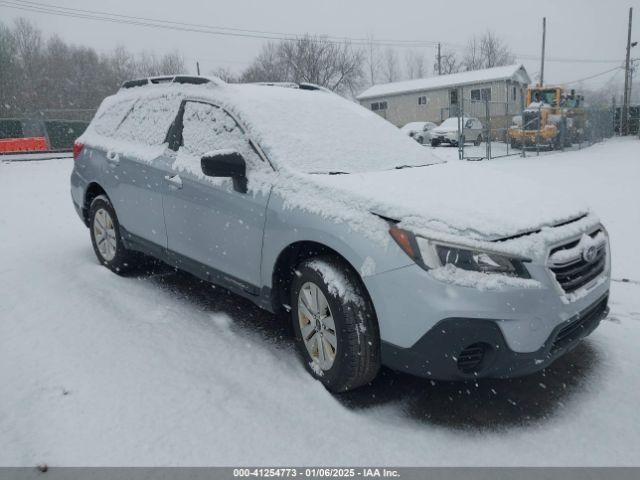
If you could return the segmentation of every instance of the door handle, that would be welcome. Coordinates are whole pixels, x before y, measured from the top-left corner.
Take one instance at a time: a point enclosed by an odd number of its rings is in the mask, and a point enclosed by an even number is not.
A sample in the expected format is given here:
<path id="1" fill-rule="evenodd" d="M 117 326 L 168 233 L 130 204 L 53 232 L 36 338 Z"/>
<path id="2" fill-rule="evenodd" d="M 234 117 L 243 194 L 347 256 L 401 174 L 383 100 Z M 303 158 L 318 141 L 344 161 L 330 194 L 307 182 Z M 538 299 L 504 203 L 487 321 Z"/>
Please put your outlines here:
<path id="1" fill-rule="evenodd" d="M 106 159 L 107 157 L 108 162 L 114 165 L 118 165 L 120 160 L 119 155 L 118 153 L 112 151 L 108 151 L 106 154 Z"/>
<path id="2" fill-rule="evenodd" d="M 174 189 L 180 189 L 183 187 L 183 183 L 181 177 L 178 175 L 167 175 L 164 177 L 167 182 L 168 183 L 170 188 Z"/>

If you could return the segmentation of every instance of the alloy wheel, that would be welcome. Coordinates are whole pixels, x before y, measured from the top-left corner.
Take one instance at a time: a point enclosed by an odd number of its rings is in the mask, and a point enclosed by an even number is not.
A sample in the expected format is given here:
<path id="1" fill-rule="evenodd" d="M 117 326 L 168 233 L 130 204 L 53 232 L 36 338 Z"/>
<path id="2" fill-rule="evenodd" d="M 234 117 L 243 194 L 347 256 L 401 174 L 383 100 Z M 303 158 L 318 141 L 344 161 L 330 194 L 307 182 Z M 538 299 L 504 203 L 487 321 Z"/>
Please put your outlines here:
<path id="1" fill-rule="evenodd" d="M 117 244 L 116 237 L 116 231 L 114 222 L 109 212 L 105 208 L 100 208 L 95 213 L 93 225 L 93 233 L 98 250 L 103 259 L 108 262 L 112 261 L 116 255 Z"/>
<path id="2" fill-rule="evenodd" d="M 311 282 L 306 282 L 302 286 L 298 295 L 298 317 L 301 335 L 306 349 L 313 361 L 324 371 L 328 370 L 332 367 L 336 357 L 337 349 L 337 338 L 335 322 L 327 300 L 321 289 L 315 284 Z"/>

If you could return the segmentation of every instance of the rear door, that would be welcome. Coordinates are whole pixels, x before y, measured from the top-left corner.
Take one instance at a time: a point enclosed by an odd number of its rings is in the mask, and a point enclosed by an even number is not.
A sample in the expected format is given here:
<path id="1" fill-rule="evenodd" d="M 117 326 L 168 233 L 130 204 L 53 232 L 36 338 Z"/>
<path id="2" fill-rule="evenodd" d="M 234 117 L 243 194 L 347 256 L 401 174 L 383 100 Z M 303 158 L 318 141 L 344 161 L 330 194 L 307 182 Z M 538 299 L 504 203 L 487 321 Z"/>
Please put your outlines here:
<path id="1" fill-rule="evenodd" d="M 167 246 L 167 238 L 163 212 L 163 193 L 167 188 L 165 178 L 168 174 L 172 159 L 172 152 L 168 151 L 165 141 L 169 129 L 177 114 L 180 104 L 180 98 L 159 95 L 151 98 L 145 97 L 135 102 L 117 128 L 114 135 L 115 141 L 112 147 L 105 152 L 106 164 L 115 180 L 115 188 L 108 192 L 124 231 L 125 238 L 137 243 L 149 250 L 162 252 Z"/>
<path id="2" fill-rule="evenodd" d="M 255 285 L 259 285 L 262 242 L 266 208 L 271 187 L 257 180 L 272 173 L 272 169 L 257 153 L 243 129 L 235 119 L 223 109 L 210 103 L 195 100 L 185 102 L 177 125 L 181 131 L 179 145 L 171 174 L 174 184 L 164 198 L 164 208 L 169 250 L 175 254 L 178 265 L 231 288 L 235 287 L 250 292 Z M 201 169 L 201 157 L 209 151 L 234 149 L 242 154 L 246 162 L 249 190 L 246 194 L 235 190 L 232 179 L 205 177 Z"/>

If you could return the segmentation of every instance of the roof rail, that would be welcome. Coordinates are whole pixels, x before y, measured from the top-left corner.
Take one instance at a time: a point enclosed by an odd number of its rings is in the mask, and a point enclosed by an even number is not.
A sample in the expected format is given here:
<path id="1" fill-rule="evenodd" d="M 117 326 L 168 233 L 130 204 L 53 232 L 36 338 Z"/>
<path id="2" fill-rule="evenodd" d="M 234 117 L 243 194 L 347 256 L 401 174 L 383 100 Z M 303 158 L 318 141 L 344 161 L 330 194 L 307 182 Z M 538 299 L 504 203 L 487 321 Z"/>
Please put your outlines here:
<path id="1" fill-rule="evenodd" d="M 332 93 L 329 89 L 315 84 L 303 82 L 304 83 L 288 82 L 255 82 L 255 84 L 265 86 L 273 86 L 285 88 L 301 89 L 302 90 L 322 91 Z"/>
<path id="2" fill-rule="evenodd" d="M 186 75 L 176 75 L 174 76 L 161 76 L 144 78 L 129 80 L 122 83 L 121 89 L 126 89 L 136 87 L 146 86 L 152 84 L 176 83 L 183 84 L 201 85 L 202 84 L 213 83 L 219 85 L 224 83 L 222 80 L 216 77 L 206 77 Z"/>

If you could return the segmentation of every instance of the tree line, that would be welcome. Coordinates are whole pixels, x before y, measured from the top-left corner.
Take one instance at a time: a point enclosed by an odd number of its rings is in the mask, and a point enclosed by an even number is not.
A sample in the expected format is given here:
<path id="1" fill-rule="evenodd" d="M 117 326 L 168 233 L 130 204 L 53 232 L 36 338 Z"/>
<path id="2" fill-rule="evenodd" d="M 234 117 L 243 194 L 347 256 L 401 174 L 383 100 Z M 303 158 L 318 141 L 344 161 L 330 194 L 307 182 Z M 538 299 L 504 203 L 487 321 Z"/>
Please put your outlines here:
<path id="1" fill-rule="evenodd" d="M 31 115 L 40 111 L 50 111 L 49 116 L 63 115 L 58 110 L 67 110 L 66 114 L 81 118 L 82 112 L 69 112 L 95 109 L 104 97 L 115 92 L 123 81 L 134 78 L 181 73 L 187 71 L 184 58 L 180 52 L 158 55 L 151 52 L 133 53 L 121 46 L 108 53 L 97 53 L 93 48 L 68 44 L 57 35 L 46 38 L 35 24 L 20 17 L 11 25 L 0 24 L 0 117 Z M 429 59 L 422 50 L 404 50 L 401 55 L 397 49 L 383 48 L 372 38 L 363 44 L 355 45 L 348 42 L 336 42 L 321 36 L 306 35 L 295 39 L 265 43 L 250 65 L 238 74 L 222 67 L 210 73 L 230 82 L 307 82 L 319 85 L 346 96 L 353 97 L 370 85 L 406 79 L 427 77 L 438 73 L 446 74 L 509 64 L 515 62 L 515 57 L 507 45 L 491 31 L 472 37 L 460 55 L 453 51 L 443 51 L 440 60 L 429 67 Z"/>
<path id="2" fill-rule="evenodd" d="M 78 119 L 91 118 L 92 114 L 104 97 L 114 93 L 125 80 L 140 77 L 169 74 L 186 70 L 183 56 L 178 52 L 160 55 L 150 52 L 134 54 L 123 47 L 117 47 L 111 53 L 99 54 L 92 48 L 68 44 L 56 35 L 46 38 L 32 22 L 19 17 L 11 27 L 0 22 L 0 117 L 30 116 L 38 112 L 47 111 L 49 117 L 74 117 Z"/>

